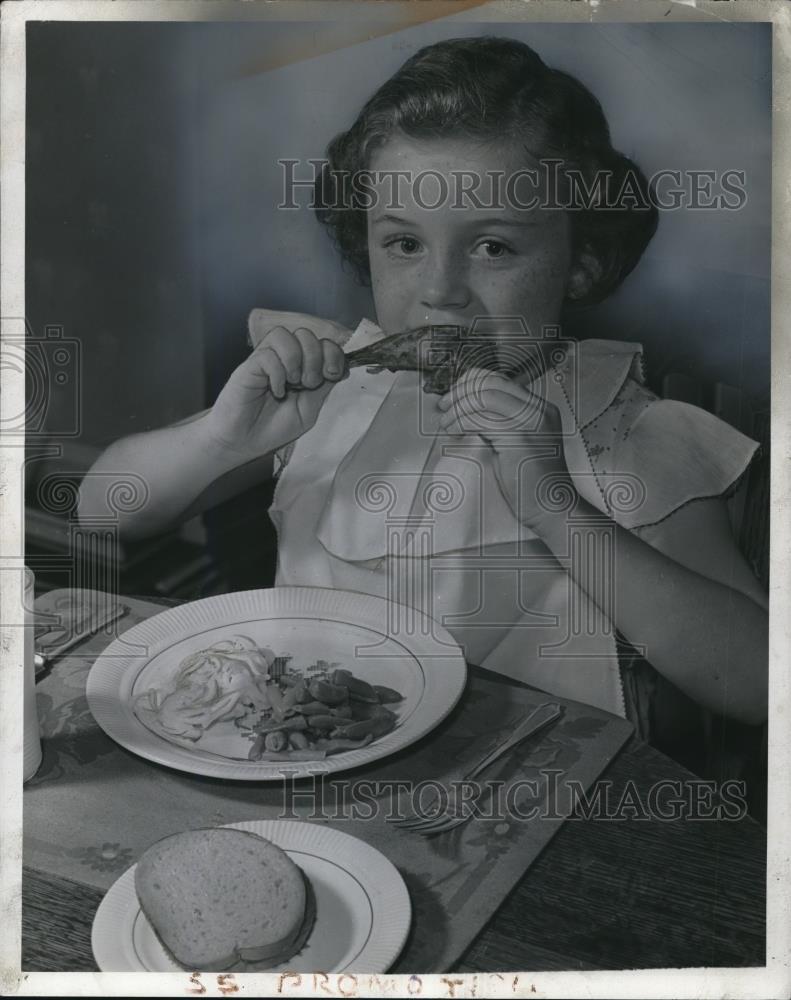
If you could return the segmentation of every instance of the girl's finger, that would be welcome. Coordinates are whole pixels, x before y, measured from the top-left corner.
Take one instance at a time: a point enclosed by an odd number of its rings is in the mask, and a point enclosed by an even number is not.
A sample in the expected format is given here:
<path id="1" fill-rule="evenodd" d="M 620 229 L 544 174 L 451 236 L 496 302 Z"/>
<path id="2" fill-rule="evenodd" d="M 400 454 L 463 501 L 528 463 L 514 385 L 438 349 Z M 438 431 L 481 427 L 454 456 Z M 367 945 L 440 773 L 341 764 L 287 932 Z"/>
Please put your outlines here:
<path id="1" fill-rule="evenodd" d="M 319 341 L 310 329 L 302 327 L 295 330 L 294 335 L 299 343 L 302 353 L 302 365 L 301 384 L 306 388 L 317 388 L 323 381 L 323 367 L 324 359 L 323 350 Z"/>
<path id="2" fill-rule="evenodd" d="M 480 390 L 487 388 L 502 388 L 509 387 L 515 390 L 519 389 L 518 384 L 498 373 L 488 369 L 472 367 L 465 370 L 453 384 L 458 387 L 474 387 Z"/>
<path id="3" fill-rule="evenodd" d="M 303 354 L 300 342 L 294 334 L 284 327 L 275 327 L 269 333 L 261 346 L 270 348 L 278 355 L 286 371 L 288 382 L 294 385 L 300 385 L 302 381 Z"/>
<path id="4" fill-rule="evenodd" d="M 320 342 L 323 354 L 323 367 L 324 377 L 331 381 L 336 381 L 342 378 L 346 371 L 346 366 L 345 355 L 342 349 L 339 345 L 328 339 L 322 339 Z"/>
<path id="5" fill-rule="evenodd" d="M 506 403 L 494 393 L 487 392 L 478 394 L 453 393 L 449 398 L 447 406 L 441 410 L 440 424 L 448 425 L 452 420 L 468 420 L 472 422 L 487 413 L 502 415 L 500 411 Z"/>
<path id="6" fill-rule="evenodd" d="M 464 433 L 461 429 L 457 421 L 452 421 L 446 426 L 441 426 L 441 430 L 445 435 L 452 436 L 461 435 Z"/>
<path id="7" fill-rule="evenodd" d="M 281 399 L 285 397 L 287 390 L 287 375 L 286 370 L 279 356 L 272 348 L 265 346 L 260 346 L 250 357 L 245 364 L 262 372 L 269 378 L 270 390 L 276 398 Z"/>
<path id="8" fill-rule="evenodd" d="M 475 376 L 465 376 L 452 384 L 448 392 L 440 398 L 437 404 L 440 410 L 446 410 L 456 405 L 460 399 L 467 397 L 474 398 L 480 398 L 485 391 L 493 385 L 482 377 L 490 373 L 481 372 L 481 377 Z"/>
<path id="9" fill-rule="evenodd" d="M 473 418 L 477 415 L 489 413 L 504 418 L 521 418 L 534 417 L 536 413 L 536 402 L 532 399 L 527 399 L 499 389 L 488 389 L 479 393 L 461 393 L 454 395 L 445 413 L 454 413 L 458 416 L 469 416 Z"/>
<path id="10" fill-rule="evenodd" d="M 488 370 L 475 368 L 468 370 L 455 382 L 449 391 L 439 400 L 440 409 L 446 409 L 455 396 L 462 395 L 479 395 L 490 390 L 499 390 L 525 402 L 542 400 L 541 398 L 523 386 L 504 376 Z"/>
<path id="11" fill-rule="evenodd" d="M 321 340 L 327 338 L 338 344 L 343 344 L 351 337 L 352 331 L 331 320 L 300 313 L 254 308 L 248 316 L 248 337 L 252 346 L 257 346 L 277 327 L 283 327 L 289 331 L 304 327 L 313 331 L 317 338 Z"/>

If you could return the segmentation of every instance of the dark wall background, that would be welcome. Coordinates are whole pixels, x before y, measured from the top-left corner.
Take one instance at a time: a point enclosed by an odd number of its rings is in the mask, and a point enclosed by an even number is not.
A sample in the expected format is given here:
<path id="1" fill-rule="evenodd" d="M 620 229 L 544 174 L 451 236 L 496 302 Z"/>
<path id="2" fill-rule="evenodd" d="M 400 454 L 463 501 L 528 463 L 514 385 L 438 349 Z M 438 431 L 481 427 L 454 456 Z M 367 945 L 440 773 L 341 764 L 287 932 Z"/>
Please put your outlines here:
<path id="1" fill-rule="evenodd" d="M 245 351 L 245 317 L 254 304 L 321 314 L 353 324 L 372 311 L 368 294 L 341 270 L 332 248 L 309 211 L 277 212 L 282 177 L 276 159 L 320 157 L 330 137 L 349 124 L 364 99 L 417 48 L 439 38 L 484 33 L 511 35 L 531 43 L 549 63 L 572 72 L 595 91 L 610 119 L 616 143 L 649 173 L 660 168 L 745 169 L 749 199 L 741 212 L 664 212 L 659 232 L 635 273 L 611 301 L 569 319 L 569 333 L 643 341 L 654 372 L 677 366 L 763 394 L 769 389 L 769 356 L 771 28 L 764 24 L 605 25 L 481 24 L 450 18 L 394 32 L 375 23 L 41 23 L 28 25 L 27 242 L 27 312 L 35 334 L 54 323 L 82 342 L 83 443 L 101 446 L 123 434 L 172 421 L 207 405 Z"/>
<path id="2" fill-rule="evenodd" d="M 204 404 L 203 341 L 198 268 L 190 192 L 191 164 L 187 142 L 190 82 L 173 73 L 173 55 L 182 34 L 178 25 L 33 23 L 28 25 L 26 220 L 26 301 L 28 321 L 36 335 L 48 324 L 62 325 L 66 337 L 78 338 L 82 345 L 81 391 L 83 440 L 101 446 L 126 433 L 172 421 Z M 52 431 L 59 431 L 57 411 L 49 416 Z"/>

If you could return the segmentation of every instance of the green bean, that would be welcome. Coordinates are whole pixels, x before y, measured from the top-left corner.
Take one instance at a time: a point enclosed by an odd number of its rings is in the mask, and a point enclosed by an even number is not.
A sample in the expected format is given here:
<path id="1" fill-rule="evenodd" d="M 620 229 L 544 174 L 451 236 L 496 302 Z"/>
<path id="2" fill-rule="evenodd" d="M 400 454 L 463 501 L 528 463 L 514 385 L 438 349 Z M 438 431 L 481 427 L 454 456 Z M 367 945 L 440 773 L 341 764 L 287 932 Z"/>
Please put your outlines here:
<path id="1" fill-rule="evenodd" d="M 328 674 L 312 678 L 294 675 L 281 677 L 278 682 L 269 682 L 267 689 L 272 710 L 267 717 L 253 727 L 255 737 L 248 754 L 249 760 L 309 760 L 366 746 L 373 740 L 389 733 L 396 725 L 397 717 L 386 705 L 403 701 L 403 696 L 397 691 L 383 685 L 372 685 L 333 663 L 326 665 Z"/>
<path id="2" fill-rule="evenodd" d="M 374 689 L 378 697 L 381 704 L 387 704 L 399 702 L 403 700 L 403 696 L 396 690 L 380 685 L 374 685 Z"/>
<path id="3" fill-rule="evenodd" d="M 331 733 L 331 737 L 335 738 L 356 739 L 360 739 L 366 736 L 372 735 L 373 721 L 372 719 L 358 721 L 342 726 L 336 726 Z"/>
<path id="4" fill-rule="evenodd" d="M 353 739 L 358 739 L 368 735 L 372 738 L 378 738 L 385 735 L 393 729 L 395 724 L 395 717 L 391 712 L 386 716 L 382 715 L 354 722 L 347 725 L 336 727 L 330 734 L 334 737 Z"/>
<path id="5" fill-rule="evenodd" d="M 265 749 L 269 752 L 277 753 L 285 750 L 288 744 L 288 736 L 283 731 L 274 731 L 266 734 L 264 741 Z"/>
<path id="6" fill-rule="evenodd" d="M 333 672 L 332 677 L 334 685 L 347 687 L 351 699 L 373 703 L 378 703 L 379 699 L 373 687 L 365 681 L 354 676 L 349 670 L 339 669 Z"/>
<path id="7" fill-rule="evenodd" d="M 264 740 L 265 738 L 263 734 L 258 734 L 250 747 L 247 758 L 253 761 L 259 760 L 264 749 Z"/>
<path id="8" fill-rule="evenodd" d="M 353 708 L 352 717 L 356 722 L 364 719 L 383 718 L 395 718 L 394 714 L 391 710 L 384 706 L 379 704 L 373 704 L 362 702 L 354 702 L 352 708 Z"/>
<path id="9" fill-rule="evenodd" d="M 379 699 L 373 686 L 358 678 L 352 678 L 352 683 L 349 684 L 349 692 L 350 698 L 360 701 L 371 703 L 378 703 Z"/>
<path id="10" fill-rule="evenodd" d="M 296 706 L 296 690 L 293 688 L 287 688 L 283 695 L 281 710 L 282 714 L 285 715 L 292 713 Z"/>
<path id="11" fill-rule="evenodd" d="M 283 718 L 284 708 L 284 696 L 280 689 L 276 683 L 271 683 L 267 685 L 266 692 L 270 702 L 273 711 L 278 718 Z"/>
<path id="12" fill-rule="evenodd" d="M 329 714 L 324 715 L 313 715 L 309 717 L 309 727 L 314 730 L 329 731 L 337 727 L 338 723 L 338 718 Z"/>
<path id="13" fill-rule="evenodd" d="M 309 685 L 308 689 L 311 695 L 316 701 L 323 702 L 328 705 L 338 705 L 347 700 L 348 700 L 349 694 L 345 687 L 339 686 L 326 681 L 315 679 Z"/>
<path id="14" fill-rule="evenodd" d="M 310 701 L 306 703 L 295 705 L 296 711 L 308 716 L 316 715 L 327 714 L 331 711 L 330 707 L 325 703 L 318 701 Z"/>
<path id="15" fill-rule="evenodd" d="M 330 755 L 341 752 L 360 748 L 368 745 L 372 739 L 372 735 L 368 735 L 362 739 L 333 738 L 328 740 L 322 740 L 320 748 L 325 751 L 326 755 Z"/>
<path id="16" fill-rule="evenodd" d="M 277 731 L 286 731 L 305 730 L 309 724 L 303 715 L 296 715 L 281 721 L 273 719 L 260 722 L 255 727 L 256 732 L 264 734 Z"/>

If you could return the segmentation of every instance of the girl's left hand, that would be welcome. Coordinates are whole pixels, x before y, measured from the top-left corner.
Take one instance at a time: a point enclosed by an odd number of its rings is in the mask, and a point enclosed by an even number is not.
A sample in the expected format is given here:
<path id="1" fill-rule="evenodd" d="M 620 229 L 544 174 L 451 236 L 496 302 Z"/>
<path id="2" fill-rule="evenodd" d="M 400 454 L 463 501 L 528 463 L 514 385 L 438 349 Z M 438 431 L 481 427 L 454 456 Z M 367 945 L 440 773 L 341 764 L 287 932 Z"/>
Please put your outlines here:
<path id="1" fill-rule="evenodd" d="M 486 440 L 496 454 L 495 472 L 502 492 L 517 518 L 529 527 L 536 529 L 549 517 L 557 516 L 541 499 L 544 492 L 560 486 L 574 493 L 574 488 L 563 453 L 563 431 L 559 412 L 553 404 L 509 379 L 489 371 L 474 369 L 465 373 L 437 403 L 441 411 L 440 429 L 448 435 L 477 435 Z"/>

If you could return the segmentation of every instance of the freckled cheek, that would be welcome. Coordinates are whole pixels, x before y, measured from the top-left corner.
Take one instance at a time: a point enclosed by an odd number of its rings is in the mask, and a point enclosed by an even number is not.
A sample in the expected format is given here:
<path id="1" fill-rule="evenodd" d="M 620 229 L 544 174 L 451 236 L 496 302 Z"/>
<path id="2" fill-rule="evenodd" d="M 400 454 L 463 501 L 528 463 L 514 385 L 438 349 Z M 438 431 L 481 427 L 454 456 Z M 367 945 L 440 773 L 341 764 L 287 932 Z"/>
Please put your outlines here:
<path id="1" fill-rule="evenodd" d="M 567 277 L 567 263 L 564 256 L 548 252 L 533 259 L 529 268 L 504 274 L 500 292 L 503 298 L 515 313 L 523 315 L 528 322 L 551 323 L 557 322 L 565 292 Z"/>
<path id="2" fill-rule="evenodd" d="M 488 315 L 521 316 L 529 325 L 556 322 L 562 296 L 557 279 L 548 271 L 532 270 L 528 273 L 520 271 L 483 276 L 477 284 L 477 296 Z"/>
<path id="3" fill-rule="evenodd" d="M 372 260 L 372 292 L 377 315 L 377 321 L 382 328 L 390 332 L 400 331 L 405 324 L 409 306 L 414 300 L 412 282 L 407 274 L 396 275 L 385 267 L 377 267 Z"/>

